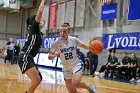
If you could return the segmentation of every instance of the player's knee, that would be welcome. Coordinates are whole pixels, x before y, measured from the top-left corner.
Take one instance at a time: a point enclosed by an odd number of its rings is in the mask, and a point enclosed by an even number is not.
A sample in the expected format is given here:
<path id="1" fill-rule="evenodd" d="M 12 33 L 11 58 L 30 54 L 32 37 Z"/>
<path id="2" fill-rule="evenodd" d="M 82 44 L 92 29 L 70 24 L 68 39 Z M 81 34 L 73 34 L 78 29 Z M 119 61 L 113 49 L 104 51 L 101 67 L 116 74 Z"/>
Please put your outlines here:
<path id="1" fill-rule="evenodd" d="M 32 80 L 32 84 L 35 85 L 39 85 L 41 81 L 40 77 L 36 77 Z"/>
<path id="2" fill-rule="evenodd" d="M 74 81 L 74 82 L 71 83 L 76 87 L 78 87 L 79 83 L 79 82 Z"/>
<path id="3" fill-rule="evenodd" d="M 42 75 L 40 73 L 39 76 L 35 78 L 34 78 L 33 82 L 35 85 L 39 85 L 42 80 Z"/>

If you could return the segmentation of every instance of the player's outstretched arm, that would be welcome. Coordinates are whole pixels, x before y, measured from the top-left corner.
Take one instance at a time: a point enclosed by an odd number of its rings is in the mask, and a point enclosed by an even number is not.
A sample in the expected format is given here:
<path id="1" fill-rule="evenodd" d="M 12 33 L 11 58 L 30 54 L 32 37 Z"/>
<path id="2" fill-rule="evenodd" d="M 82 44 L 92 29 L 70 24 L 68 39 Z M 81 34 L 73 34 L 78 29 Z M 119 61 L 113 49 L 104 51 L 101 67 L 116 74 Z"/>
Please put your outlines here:
<path id="1" fill-rule="evenodd" d="M 45 1 L 47 0 L 41 0 L 41 2 L 39 6 L 35 20 L 38 22 L 40 22 L 40 21 L 42 17 L 43 10 L 45 6 Z"/>
<path id="2" fill-rule="evenodd" d="M 86 49 L 86 50 L 90 50 L 89 45 L 87 45 L 83 43 L 82 43 L 80 47 Z"/>

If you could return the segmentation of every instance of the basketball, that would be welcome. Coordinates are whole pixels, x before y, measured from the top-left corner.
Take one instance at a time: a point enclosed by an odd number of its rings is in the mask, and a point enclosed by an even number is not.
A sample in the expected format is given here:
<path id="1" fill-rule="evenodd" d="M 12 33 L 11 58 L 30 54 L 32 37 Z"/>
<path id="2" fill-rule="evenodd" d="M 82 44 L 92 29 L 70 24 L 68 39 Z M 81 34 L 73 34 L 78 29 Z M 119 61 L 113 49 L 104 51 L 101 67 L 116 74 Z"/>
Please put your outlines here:
<path id="1" fill-rule="evenodd" d="M 97 54 L 100 54 L 103 50 L 103 45 L 101 41 L 97 40 L 93 40 L 93 42 L 92 40 L 89 46 L 90 50 L 93 54 L 99 55 Z"/>

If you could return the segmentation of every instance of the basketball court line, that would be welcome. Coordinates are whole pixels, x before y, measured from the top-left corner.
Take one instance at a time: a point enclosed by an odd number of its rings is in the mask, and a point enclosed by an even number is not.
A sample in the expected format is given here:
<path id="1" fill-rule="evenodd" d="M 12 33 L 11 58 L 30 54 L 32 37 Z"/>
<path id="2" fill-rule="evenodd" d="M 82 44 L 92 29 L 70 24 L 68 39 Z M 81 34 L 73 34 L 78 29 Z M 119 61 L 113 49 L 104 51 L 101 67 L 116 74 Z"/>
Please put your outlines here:
<path id="1" fill-rule="evenodd" d="M 96 86 L 96 88 L 102 88 L 114 90 L 126 91 L 130 92 L 134 92 L 139 93 L 140 91 L 138 91 L 130 89 L 125 89 L 112 87 L 102 86 Z"/>

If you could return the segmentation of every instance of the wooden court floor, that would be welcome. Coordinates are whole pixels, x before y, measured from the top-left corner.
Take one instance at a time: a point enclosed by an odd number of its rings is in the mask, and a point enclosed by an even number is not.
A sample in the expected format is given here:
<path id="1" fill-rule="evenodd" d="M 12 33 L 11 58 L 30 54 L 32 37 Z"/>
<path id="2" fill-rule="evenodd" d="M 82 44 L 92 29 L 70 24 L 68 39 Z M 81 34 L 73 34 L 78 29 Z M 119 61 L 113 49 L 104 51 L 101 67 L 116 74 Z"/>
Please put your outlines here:
<path id="1" fill-rule="evenodd" d="M 27 87 L 29 86 L 30 82 L 30 81 L 26 75 L 22 75 L 19 68 L 16 64 L 12 65 L 8 63 L 5 63 L 7 64 L 1 62 L 0 65 L 0 93 L 24 93 Z M 114 81 L 107 80 L 101 79 L 94 79 L 91 77 L 84 76 L 82 80 L 88 83 L 88 84 L 92 84 L 95 85 L 96 89 L 98 93 L 140 93 L 140 85 L 136 85 L 125 83 Z M 43 80 L 36 90 L 35 93 L 68 93 L 64 83 L 63 76 L 62 72 L 58 71 L 47 70 L 43 68 L 39 68 L 43 76 Z M 78 89 L 79 93 L 88 93 L 88 91 L 83 89 Z"/>

